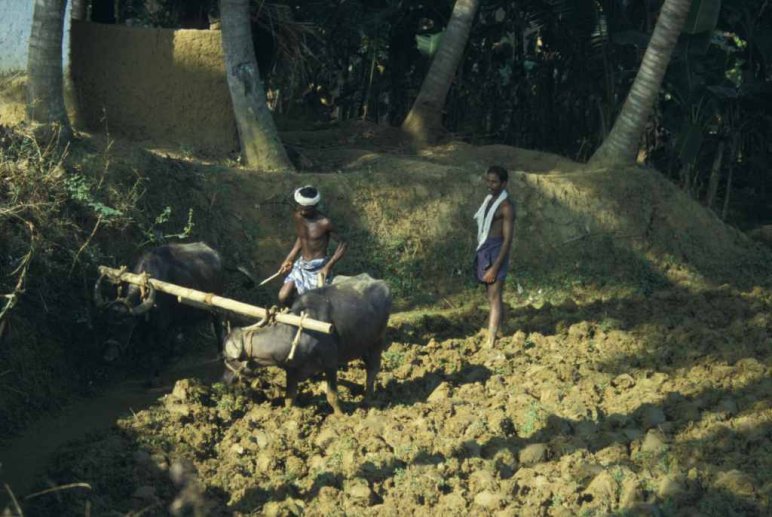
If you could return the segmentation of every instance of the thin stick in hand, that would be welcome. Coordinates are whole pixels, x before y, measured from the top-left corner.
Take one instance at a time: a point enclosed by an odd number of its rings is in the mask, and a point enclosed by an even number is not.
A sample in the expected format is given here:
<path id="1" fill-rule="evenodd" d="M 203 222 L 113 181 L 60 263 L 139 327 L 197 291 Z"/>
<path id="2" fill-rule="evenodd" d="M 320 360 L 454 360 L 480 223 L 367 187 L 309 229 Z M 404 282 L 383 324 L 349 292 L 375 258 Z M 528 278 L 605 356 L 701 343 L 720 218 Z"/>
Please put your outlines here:
<path id="1" fill-rule="evenodd" d="M 282 273 L 281 269 L 274 274 L 262 281 L 259 285 L 260 286 L 264 285 L 272 280 L 273 280 L 278 277 L 282 274 Z"/>

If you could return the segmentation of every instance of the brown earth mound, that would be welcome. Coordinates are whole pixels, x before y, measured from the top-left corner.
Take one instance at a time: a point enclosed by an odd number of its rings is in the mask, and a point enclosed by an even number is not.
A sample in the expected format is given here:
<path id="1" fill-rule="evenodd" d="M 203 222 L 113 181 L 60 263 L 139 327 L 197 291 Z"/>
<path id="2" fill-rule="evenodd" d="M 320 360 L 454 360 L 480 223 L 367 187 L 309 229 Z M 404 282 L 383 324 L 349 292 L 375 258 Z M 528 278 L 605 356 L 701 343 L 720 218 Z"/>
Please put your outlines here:
<path id="1" fill-rule="evenodd" d="M 509 187 L 518 207 L 513 262 L 523 282 L 566 286 L 576 282 L 620 284 L 641 289 L 684 282 L 741 283 L 746 286 L 768 279 L 769 254 L 742 234 L 724 224 L 655 171 L 635 168 L 618 171 L 583 169 L 579 164 L 534 152 L 500 146 L 474 148 L 465 144 L 450 144 L 419 156 L 378 152 L 375 148 L 316 149 L 313 158 L 321 172 L 265 178 L 244 172 L 206 177 L 213 181 L 208 188 L 219 192 L 215 215 L 227 229 L 230 221 L 238 221 L 238 233 L 249 236 L 260 255 L 253 254 L 255 268 L 263 275 L 271 274 L 291 244 L 286 224 L 291 207 L 290 193 L 296 186 L 312 182 L 322 190 L 325 209 L 352 240 L 352 253 L 340 266 L 349 274 L 365 270 L 396 284 L 401 298 L 422 294 L 427 299 L 458 292 L 469 286 L 468 273 L 473 236 L 471 217 L 485 193 L 481 177 L 488 165 L 495 163 L 519 164 L 520 168 L 512 170 Z M 226 247 L 241 239 L 229 231 Z"/>

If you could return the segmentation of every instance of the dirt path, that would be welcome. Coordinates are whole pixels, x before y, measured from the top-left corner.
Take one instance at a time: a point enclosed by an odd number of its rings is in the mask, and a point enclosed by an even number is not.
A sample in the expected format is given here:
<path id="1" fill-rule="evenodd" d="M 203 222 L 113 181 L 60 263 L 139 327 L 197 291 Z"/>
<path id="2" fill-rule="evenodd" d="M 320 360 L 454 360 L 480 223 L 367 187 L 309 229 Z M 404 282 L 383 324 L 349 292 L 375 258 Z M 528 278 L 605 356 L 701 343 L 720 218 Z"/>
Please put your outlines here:
<path id="1" fill-rule="evenodd" d="M 207 382 L 215 382 L 222 373 L 221 361 L 191 356 L 184 363 L 176 365 L 163 373 L 157 386 L 149 388 L 145 379 L 131 379 L 120 383 L 95 397 L 73 401 L 55 415 L 42 418 L 30 426 L 25 433 L 4 442 L 0 450 L 0 479 L 7 483 L 16 496 L 22 498 L 42 486 L 39 476 L 52 461 L 60 449 L 69 442 L 82 440 L 88 435 L 107 431 L 120 419 L 147 408 L 172 389 L 176 381 L 183 378 L 195 378 Z M 9 501 L 7 492 L 0 493 L 0 507 L 4 507 Z"/>

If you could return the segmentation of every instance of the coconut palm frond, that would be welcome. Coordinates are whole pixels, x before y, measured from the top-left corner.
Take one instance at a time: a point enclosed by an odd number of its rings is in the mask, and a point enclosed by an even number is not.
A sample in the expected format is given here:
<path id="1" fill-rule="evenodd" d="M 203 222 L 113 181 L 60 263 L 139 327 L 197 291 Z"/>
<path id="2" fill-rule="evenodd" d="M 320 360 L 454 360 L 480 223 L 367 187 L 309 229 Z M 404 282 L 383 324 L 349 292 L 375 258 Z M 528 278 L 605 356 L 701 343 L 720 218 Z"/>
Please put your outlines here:
<path id="1" fill-rule="evenodd" d="M 266 2 L 262 2 L 257 12 L 256 22 L 259 27 L 271 34 L 276 46 L 277 62 L 281 67 L 288 66 L 296 73 L 303 77 L 307 76 L 313 61 L 317 60 L 309 45 L 309 40 L 321 40 L 316 26 L 310 23 L 295 20 L 291 6 Z"/>

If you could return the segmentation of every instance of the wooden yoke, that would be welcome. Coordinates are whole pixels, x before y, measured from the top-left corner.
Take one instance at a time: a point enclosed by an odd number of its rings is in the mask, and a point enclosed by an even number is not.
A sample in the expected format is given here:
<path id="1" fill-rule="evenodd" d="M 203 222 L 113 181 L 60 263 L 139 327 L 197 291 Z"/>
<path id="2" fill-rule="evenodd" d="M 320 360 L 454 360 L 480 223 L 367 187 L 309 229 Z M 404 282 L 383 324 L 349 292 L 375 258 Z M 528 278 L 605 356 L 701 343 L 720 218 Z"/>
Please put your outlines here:
<path id="1" fill-rule="evenodd" d="M 151 278 L 144 274 L 136 274 L 127 272 L 125 268 L 117 269 L 101 266 L 97 269 L 101 276 L 114 284 L 125 282 L 144 287 L 149 285 L 156 290 L 175 296 L 180 303 L 200 308 L 208 309 L 214 307 L 222 309 L 246 316 L 262 319 L 268 317 L 269 311 L 261 307 L 248 304 L 227 298 Z M 300 327 L 307 329 L 329 334 L 333 332 L 333 324 L 286 313 L 276 313 L 275 317 L 276 321 Z"/>

